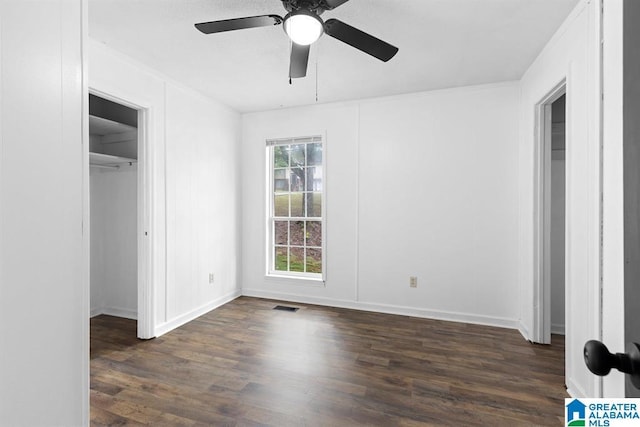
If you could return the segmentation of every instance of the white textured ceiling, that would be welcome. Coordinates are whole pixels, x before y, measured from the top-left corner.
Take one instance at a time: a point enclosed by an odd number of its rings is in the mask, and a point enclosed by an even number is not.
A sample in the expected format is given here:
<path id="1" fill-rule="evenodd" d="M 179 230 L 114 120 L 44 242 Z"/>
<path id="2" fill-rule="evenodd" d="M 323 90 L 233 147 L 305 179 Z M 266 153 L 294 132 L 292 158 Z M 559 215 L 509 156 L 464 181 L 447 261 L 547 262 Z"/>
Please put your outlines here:
<path id="1" fill-rule="evenodd" d="M 286 15 L 280 0 L 89 0 L 89 33 L 91 37 L 241 112 L 259 111 L 287 107 L 366 98 L 519 79 L 579 0 L 353 0 L 322 15 L 323 19 L 334 17 L 399 47 L 399 52 L 389 63 L 384 63 L 326 35 L 312 46 L 307 77 L 288 82 L 289 42 L 281 26 L 267 27 L 205 35 L 196 30 L 193 23 L 265 14 Z"/>

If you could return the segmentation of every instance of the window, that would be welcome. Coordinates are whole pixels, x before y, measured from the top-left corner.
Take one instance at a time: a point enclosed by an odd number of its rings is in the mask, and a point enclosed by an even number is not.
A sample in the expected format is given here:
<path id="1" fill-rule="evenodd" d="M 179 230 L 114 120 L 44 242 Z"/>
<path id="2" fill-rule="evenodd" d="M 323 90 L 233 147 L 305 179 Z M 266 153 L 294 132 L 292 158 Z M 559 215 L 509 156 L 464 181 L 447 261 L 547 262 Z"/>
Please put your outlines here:
<path id="1" fill-rule="evenodd" d="M 268 251 L 268 274 L 322 279 L 324 270 L 323 256 L 324 248 L 323 195 L 323 146 L 321 136 L 301 138 L 272 140 L 267 141 L 270 177 L 268 187 L 269 202 Z"/>

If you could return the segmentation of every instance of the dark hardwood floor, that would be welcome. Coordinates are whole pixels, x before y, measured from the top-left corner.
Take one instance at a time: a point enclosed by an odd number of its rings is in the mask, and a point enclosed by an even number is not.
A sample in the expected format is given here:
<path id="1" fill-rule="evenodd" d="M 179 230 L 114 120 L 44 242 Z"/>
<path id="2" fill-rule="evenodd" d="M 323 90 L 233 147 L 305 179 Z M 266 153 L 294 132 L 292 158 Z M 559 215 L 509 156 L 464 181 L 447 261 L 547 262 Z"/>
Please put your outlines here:
<path id="1" fill-rule="evenodd" d="M 563 420 L 564 396 L 564 338 L 555 335 L 550 346 L 533 345 L 525 341 L 517 331 L 483 326 L 298 304 L 279 303 L 301 308 L 295 313 L 272 310 L 277 301 L 242 297 L 197 319 L 159 338 L 147 341 L 136 340 L 136 321 L 106 316 L 91 319 L 91 425 L 216 426 L 336 426 L 363 425 L 396 426 L 438 425 L 479 426 L 560 425 Z"/>

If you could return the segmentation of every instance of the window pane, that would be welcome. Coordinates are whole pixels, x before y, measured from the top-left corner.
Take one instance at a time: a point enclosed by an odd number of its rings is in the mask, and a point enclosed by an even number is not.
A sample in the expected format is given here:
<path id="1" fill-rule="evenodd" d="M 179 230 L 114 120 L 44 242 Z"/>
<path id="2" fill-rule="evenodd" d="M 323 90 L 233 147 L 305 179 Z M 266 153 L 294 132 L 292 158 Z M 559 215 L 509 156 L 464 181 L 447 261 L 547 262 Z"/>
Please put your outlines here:
<path id="1" fill-rule="evenodd" d="M 306 224 L 306 246 L 313 246 L 322 247 L 322 225 L 320 221 L 308 221 Z"/>
<path id="2" fill-rule="evenodd" d="M 306 191 L 322 191 L 322 168 L 319 166 L 315 166 L 307 169 L 305 177 L 306 185 Z"/>
<path id="3" fill-rule="evenodd" d="M 288 261 L 287 252 L 288 252 L 286 247 L 276 247 L 275 252 L 274 269 L 278 271 L 288 271 Z"/>
<path id="4" fill-rule="evenodd" d="M 314 249 L 308 248 L 310 249 L 306 249 L 306 271 L 310 273 L 322 273 L 322 253 L 321 249 Z"/>
<path id="5" fill-rule="evenodd" d="M 279 217 L 289 217 L 289 193 L 285 194 L 276 194 L 274 197 L 274 216 Z"/>
<path id="6" fill-rule="evenodd" d="M 305 234 L 304 227 L 304 221 L 291 221 L 290 230 L 290 245 L 303 246 L 304 244 L 304 238 Z"/>
<path id="7" fill-rule="evenodd" d="M 304 257 L 304 248 L 292 247 L 290 250 L 290 271 L 297 272 L 305 272 Z"/>
<path id="8" fill-rule="evenodd" d="M 291 160 L 291 167 L 305 167 L 305 152 L 306 144 L 300 144 L 298 145 L 291 145 L 290 152 Z"/>
<path id="9" fill-rule="evenodd" d="M 292 167 L 289 174 L 291 186 L 290 187 L 290 191 L 295 192 L 299 191 L 303 191 L 305 187 L 305 168 L 299 167 Z"/>
<path id="10" fill-rule="evenodd" d="M 275 245 L 289 245 L 288 238 L 288 229 L 289 225 L 288 221 L 274 221 Z"/>
<path id="11" fill-rule="evenodd" d="M 314 204 L 313 193 L 304 193 L 303 197 L 304 199 L 304 205 L 307 209 L 305 217 L 317 217 L 321 216 L 321 212 L 320 212 L 316 210 L 316 206 Z"/>
<path id="12" fill-rule="evenodd" d="M 306 180 L 307 186 L 307 191 L 312 191 L 321 192 L 323 187 L 322 170 L 321 166 L 316 166 L 308 168 Z"/>
<path id="13" fill-rule="evenodd" d="M 274 167 L 276 168 L 289 166 L 289 159 L 288 146 L 274 146 Z"/>
<path id="14" fill-rule="evenodd" d="M 309 212 L 308 217 L 322 217 L 322 193 L 309 193 L 310 197 L 309 198 Z"/>
<path id="15" fill-rule="evenodd" d="M 311 166 L 312 165 L 322 165 L 322 143 L 313 143 L 311 144 L 307 144 L 307 165 Z"/>
<path id="16" fill-rule="evenodd" d="M 301 217 L 305 216 L 305 207 L 304 203 L 305 203 L 304 193 L 299 192 L 291 194 L 291 217 Z"/>
<path id="17" fill-rule="evenodd" d="M 289 190 L 288 169 L 275 169 L 274 172 L 274 188 L 273 186 L 275 192 L 288 192 Z"/>

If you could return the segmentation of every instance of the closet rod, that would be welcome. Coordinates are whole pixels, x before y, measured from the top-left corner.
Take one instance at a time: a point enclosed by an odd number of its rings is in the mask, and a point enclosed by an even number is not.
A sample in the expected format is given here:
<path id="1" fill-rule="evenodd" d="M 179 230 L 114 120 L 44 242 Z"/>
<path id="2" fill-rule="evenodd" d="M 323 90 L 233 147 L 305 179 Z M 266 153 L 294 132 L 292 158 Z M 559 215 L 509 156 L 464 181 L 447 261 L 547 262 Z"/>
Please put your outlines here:
<path id="1" fill-rule="evenodd" d="M 105 168 L 114 169 L 118 169 L 121 167 L 118 165 L 112 165 L 94 164 L 90 164 L 90 166 L 94 167 Z"/>

